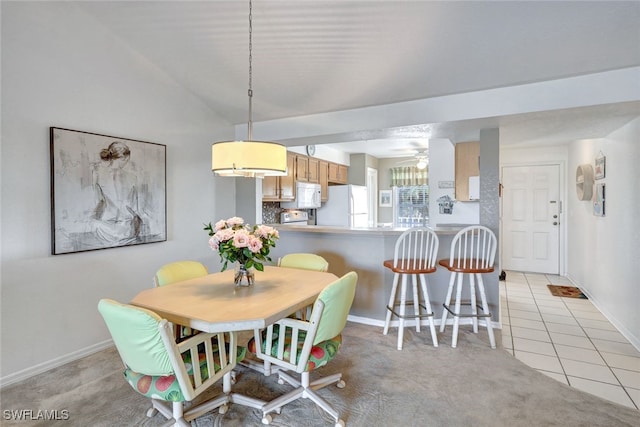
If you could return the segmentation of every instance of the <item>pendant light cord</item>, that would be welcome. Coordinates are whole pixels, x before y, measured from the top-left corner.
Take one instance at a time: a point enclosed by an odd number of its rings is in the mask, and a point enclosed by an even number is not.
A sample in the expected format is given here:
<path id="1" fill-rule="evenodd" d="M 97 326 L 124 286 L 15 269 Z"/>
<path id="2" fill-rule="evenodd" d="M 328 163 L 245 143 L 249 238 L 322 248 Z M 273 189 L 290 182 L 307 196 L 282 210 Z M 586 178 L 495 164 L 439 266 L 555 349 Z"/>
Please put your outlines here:
<path id="1" fill-rule="evenodd" d="M 248 87 L 249 109 L 248 132 L 248 141 L 253 141 L 252 130 L 252 94 L 253 96 L 252 87 L 252 2 L 253 1 L 249 0 L 249 66 Z"/>

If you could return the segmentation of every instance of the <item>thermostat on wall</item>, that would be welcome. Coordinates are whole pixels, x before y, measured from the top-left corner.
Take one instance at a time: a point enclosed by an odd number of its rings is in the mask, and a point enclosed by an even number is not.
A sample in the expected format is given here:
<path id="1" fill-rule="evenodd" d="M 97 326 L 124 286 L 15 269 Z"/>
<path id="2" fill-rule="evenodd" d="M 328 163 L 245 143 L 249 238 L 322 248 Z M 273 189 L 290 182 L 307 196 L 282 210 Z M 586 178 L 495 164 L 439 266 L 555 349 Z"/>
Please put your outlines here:
<path id="1" fill-rule="evenodd" d="M 454 181 L 438 181 L 438 188 L 443 189 L 450 189 L 455 187 L 455 185 Z"/>

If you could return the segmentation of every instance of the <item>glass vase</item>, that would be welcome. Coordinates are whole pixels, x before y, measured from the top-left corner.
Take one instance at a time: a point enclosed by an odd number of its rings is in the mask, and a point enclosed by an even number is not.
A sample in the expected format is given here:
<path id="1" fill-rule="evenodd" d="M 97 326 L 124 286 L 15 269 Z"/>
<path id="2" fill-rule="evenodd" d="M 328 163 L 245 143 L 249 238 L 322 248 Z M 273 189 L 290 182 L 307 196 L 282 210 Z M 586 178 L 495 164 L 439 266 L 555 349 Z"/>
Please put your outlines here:
<path id="1" fill-rule="evenodd" d="M 244 287 L 253 286 L 255 281 L 254 273 L 252 269 L 246 268 L 245 264 L 237 262 L 234 272 L 234 283 L 236 287 Z"/>

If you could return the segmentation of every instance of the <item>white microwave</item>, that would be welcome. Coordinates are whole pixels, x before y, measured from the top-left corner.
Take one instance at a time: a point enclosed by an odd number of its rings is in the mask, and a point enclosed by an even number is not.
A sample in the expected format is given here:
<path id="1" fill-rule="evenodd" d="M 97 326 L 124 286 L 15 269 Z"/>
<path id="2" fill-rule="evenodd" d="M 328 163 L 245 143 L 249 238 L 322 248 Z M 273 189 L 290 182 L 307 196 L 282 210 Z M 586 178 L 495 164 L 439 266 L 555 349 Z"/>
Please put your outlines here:
<path id="1" fill-rule="evenodd" d="M 296 181 L 296 198 L 294 202 L 287 202 L 281 203 L 281 208 L 294 209 L 313 209 L 321 207 L 321 184 Z"/>

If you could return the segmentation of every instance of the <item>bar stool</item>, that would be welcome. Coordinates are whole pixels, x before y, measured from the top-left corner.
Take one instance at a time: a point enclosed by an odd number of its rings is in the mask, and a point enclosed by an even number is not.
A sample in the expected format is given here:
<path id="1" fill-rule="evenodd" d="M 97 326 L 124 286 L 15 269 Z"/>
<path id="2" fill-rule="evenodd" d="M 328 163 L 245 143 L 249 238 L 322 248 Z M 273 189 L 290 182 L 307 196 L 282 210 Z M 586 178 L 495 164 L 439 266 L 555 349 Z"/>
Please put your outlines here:
<path id="1" fill-rule="evenodd" d="M 439 245 L 439 239 L 433 230 L 426 228 L 414 228 L 405 231 L 400 235 L 395 244 L 394 259 L 384 261 L 384 266 L 394 272 L 391 294 L 389 300 L 383 334 L 387 335 L 392 315 L 398 317 L 399 321 L 397 350 L 402 350 L 404 329 L 405 318 L 414 318 L 416 322 L 416 331 L 420 333 L 420 320 L 426 316 L 429 320 L 429 324 L 434 347 L 438 346 L 437 338 L 428 291 L 426 274 L 436 272 L 436 261 Z M 413 301 L 407 301 L 407 280 L 410 275 L 412 279 Z M 406 305 L 414 305 L 414 314 L 406 314 Z M 421 303 L 417 281 L 419 277 L 421 288 L 423 299 Z M 402 277 L 400 294 L 398 299 L 398 281 Z M 421 308 L 425 310 L 424 314 L 420 312 Z"/>
<path id="2" fill-rule="evenodd" d="M 438 264 L 450 270 L 451 274 L 440 326 L 440 333 L 445 331 L 447 315 L 451 314 L 454 318 L 453 324 L 452 347 L 456 348 L 460 317 L 472 318 L 473 332 L 478 333 L 478 318 L 484 318 L 488 332 L 491 348 L 496 349 L 495 339 L 491 322 L 491 314 L 488 307 L 482 275 L 493 272 L 497 241 L 495 234 L 489 228 L 482 226 L 470 226 L 459 231 L 454 238 L 451 245 L 450 259 L 440 260 Z M 462 301 L 462 288 L 465 274 L 469 277 L 470 301 Z M 454 309 L 451 308 L 451 300 L 456 277 L 457 281 Z M 469 304 L 471 313 L 462 313 L 460 308 Z M 476 305 L 476 291 L 480 294 L 481 306 Z M 483 310 L 480 315 L 478 309 Z M 475 284 L 477 278 L 477 291 Z"/>

